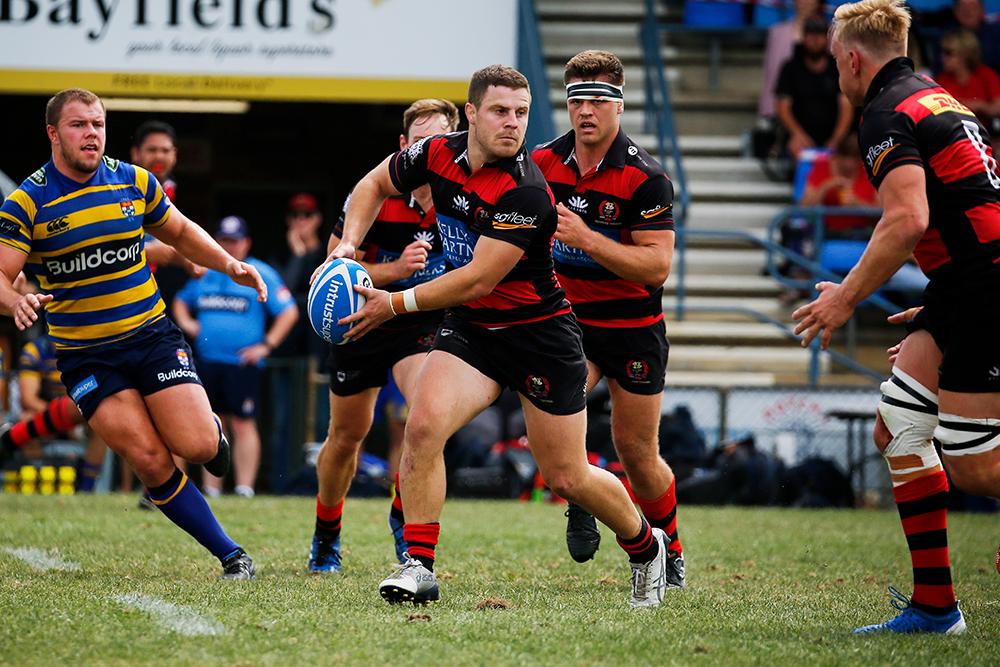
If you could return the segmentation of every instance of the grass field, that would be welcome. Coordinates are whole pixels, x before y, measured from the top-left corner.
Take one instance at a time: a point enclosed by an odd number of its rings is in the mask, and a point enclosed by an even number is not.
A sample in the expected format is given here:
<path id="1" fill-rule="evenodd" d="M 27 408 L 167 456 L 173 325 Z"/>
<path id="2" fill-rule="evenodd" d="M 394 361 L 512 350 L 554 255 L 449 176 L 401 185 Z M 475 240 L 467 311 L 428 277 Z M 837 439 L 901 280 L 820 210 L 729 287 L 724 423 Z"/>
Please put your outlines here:
<path id="1" fill-rule="evenodd" d="M 991 566 L 1000 531 L 996 516 L 951 515 L 950 528 L 955 578 L 970 629 L 964 637 L 852 637 L 851 628 L 889 617 L 886 584 L 910 591 L 909 560 L 894 512 L 708 508 L 681 508 L 681 529 L 687 555 L 689 590 L 671 595 L 659 611 L 632 612 L 628 607 L 628 567 L 609 532 L 595 561 L 577 566 L 565 553 L 561 507 L 544 504 L 450 501 L 445 511 L 438 569 L 443 601 L 427 607 L 389 607 L 377 596 L 377 584 L 390 569 L 393 548 L 384 523 L 387 501 L 349 501 L 345 513 L 345 573 L 330 577 L 309 576 L 305 570 L 314 502 L 304 498 L 222 499 L 213 503 L 227 530 L 251 552 L 258 564 L 257 582 L 218 582 L 216 561 L 159 514 L 137 511 L 134 496 L 31 497 L 0 495 L 0 664 L 203 665 L 365 664 L 388 665 L 719 665 L 761 663 L 789 664 L 996 665 L 1000 662 L 1000 579 Z M 10 552 L 23 548 L 45 549 L 80 569 L 38 571 Z M 171 630 L 165 619 L 197 613 Z M 190 637 L 190 631 L 216 633 Z"/>

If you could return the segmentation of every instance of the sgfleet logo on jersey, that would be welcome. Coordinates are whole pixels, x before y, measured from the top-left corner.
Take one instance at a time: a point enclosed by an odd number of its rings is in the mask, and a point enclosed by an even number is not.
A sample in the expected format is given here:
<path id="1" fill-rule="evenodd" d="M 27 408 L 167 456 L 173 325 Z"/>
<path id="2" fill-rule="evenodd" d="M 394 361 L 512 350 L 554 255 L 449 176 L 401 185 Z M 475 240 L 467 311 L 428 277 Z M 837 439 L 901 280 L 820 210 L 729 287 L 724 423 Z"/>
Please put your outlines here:
<path id="1" fill-rule="evenodd" d="M 456 195 L 453 199 L 454 208 L 464 214 L 468 214 L 470 205 L 468 200 L 465 196 L 461 195 Z"/>
<path id="2" fill-rule="evenodd" d="M 142 242 L 133 237 L 109 242 L 101 245 L 82 248 L 73 252 L 46 258 L 43 264 L 51 281 L 56 282 L 73 282 L 101 275 L 111 274 L 133 266 L 142 258 Z"/>
<path id="3" fill-rule="evenodd" d="M 917 99 L 918 103 L 928 109 L 932 114 L 937 115 L 948 112 L 953 112 L 971 116 L 976 115 L 966 106 L 947 93 L 933 93 Z"/>
<path id="4" fill-rule="evenodd" d="M 568 198 L 567 204 L 568 208 L 580 214 L 586 213 L 588 206 L 588 201 L 582 196 L 575 195 Z"/>
<path id="5" fill-rule="evenodd" d="M 892 137 L 890 137 L 880 143 L 870 147 L 867 152 L 866 159 L 867 164 L 872 171 L 873 175 L 877 173 L 885 156 L 899 146 L 895 143 Z"/>
<path id="6" fill-rule="evenodd" d="M 493 216 L 493 228 L 498 230 L 521 229 L 534 229 L 537 227 L 536 222 L 539 216 L 526 216 L 515 211 L 498 213 Z"/>

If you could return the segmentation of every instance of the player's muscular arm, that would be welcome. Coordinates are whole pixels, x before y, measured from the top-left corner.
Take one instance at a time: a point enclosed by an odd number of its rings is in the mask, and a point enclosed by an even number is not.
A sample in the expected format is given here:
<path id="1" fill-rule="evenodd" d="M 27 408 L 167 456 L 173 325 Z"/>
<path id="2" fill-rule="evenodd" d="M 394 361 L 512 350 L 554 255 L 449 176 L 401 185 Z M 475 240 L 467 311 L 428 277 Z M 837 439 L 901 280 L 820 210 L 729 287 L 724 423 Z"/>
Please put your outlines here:
<path id="1" fill-rule="evenodd" d="M 884 179 L 879 189 L 879 195 L 883 208 L 883 214 L 862 257 L 841 284 L 821 282 L 816 286 L 820 294 L 816 300 L 796 310 L 792 315 L 798 323 L 793 333 L 802 335 L 802 346 L 808 346 L 818 335 L 821 348 L 827 349 L 834 330 L 846 323 L 859 303 L 869 296 L 894 274 L 910 256 L 929 224 L 929 210 L 926 198 L 924 170 L 919 165 L 907 164 L 893 169 Z"/>
<path id="2" fill-rule="evenodd" d="M 929 210 L 926 195 L 925 173 L 922 167 L 915 165 L 905 165 L 896 168 L 885 177 L 879 189 L 879 198 L 883 208 L 883 213 L 859 262 L 848 274 L 842 284 L 844 295 L 854 307 L 873 293 L 893 275 L 913 254 L 914 249 L 929 225 Z"/>
<path id="3" fill-rule="evenodd" d="M 52 299 L 51 295 L 29 293 L 23 294 L 15 288 L 13 284 L 21 272 L 27 256 L 19 251 L 4 245 L 0 245 L 0 308 L 3 312 L 12 316 L 18 329 L 23 330 L 31 326 L 38 318 L 37 311 Z"/>
<path id="4" fill-rule="evenodd" d="M 522 249 L 509 243 L 484 236 L 477 241 L 472 260 L 466 265 L 413 288 L 413 296 L 420 311 L 441 309 L 472 301 L 488 295 L 511 270 L 524 254 Z M 357 291 L 366 297 L 367 303 L 362 310 L 342 320 L 342 323 L 356 323 L 346 335 L 350 338 L 357 339 L 392 317 L 406 311 L 401 293 L 355 287 Z M 390 298 L 395 305 L 390 308 Z"/>
<path id="5" fill-rule="evenodd" d="M 344 229 L 341 237 L 331 236 L 328 246 L 328 253 L 337 257 L 348 256 L 353 259 L 353 254 L 364 238 L 375 219 L 382 204 L 387 197 L 400 194 L 392 183 L 389 172 L 389 164 L 392 156 L 388 156 L 385 160 L 372 170 L 357 184 L 352 192 L 344 220 Z"/>
<path id="6" fill-rule="evenodd" d="M 661 286 L 666 280 L 671 269 L 674 243 L 674 232 L 669 230 L 638 231 L 632 232 L 632 244 L 628 245 L 617 242 L 589 228 L 581 218 L 560 203 L 557 207 L 558 226 L 555 238 L 571 246 L 584 251 L 605 268 L 623 278 L 652 286 Z"/>
<path id="7" fill-rule="evenodd" d="M 149 232 L 157 239 L 172 246 L 184 257 L 198 265 L 227 274 L 234 282 L 254 288 L 258 294 L 258 301 L 263 302 L 267 300 L 267 288 L 256 269 L 251 265 L 233 258 L 200 226 L 188 218 L 175 207 L 171 207 L 167 223 Z"/>

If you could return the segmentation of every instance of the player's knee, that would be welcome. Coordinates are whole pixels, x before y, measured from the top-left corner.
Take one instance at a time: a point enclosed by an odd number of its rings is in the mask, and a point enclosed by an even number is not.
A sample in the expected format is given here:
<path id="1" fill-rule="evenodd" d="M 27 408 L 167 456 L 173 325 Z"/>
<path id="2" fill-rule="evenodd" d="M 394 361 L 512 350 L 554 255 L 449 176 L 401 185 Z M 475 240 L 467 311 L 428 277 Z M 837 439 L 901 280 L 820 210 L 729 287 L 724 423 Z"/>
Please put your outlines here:
<path id="1" fill-rule="evenodd" d="M 552 492 L 561 497 L 570 500 L 574 499 L 581 482 L 579 473 L 575 468 L 568 466 L 551 466 L 548 468 L 540 471 L 546 485 Z"/>
<path id="2" fill-rule="evenodd" d="M 892 434 L 885 425 L 880 415 L 877 416 L 873 430 L 873 441 L 879 451 L 884 453 L 893 438 Z"/>
<path id="3" fill-rule="evenodd" d="M 892 377 L 881 385 L 882 397 L 879 403 L 874 439 L 887 462 L 894 487 L 939 471 L 941 463 L 932 442 L 938 422 L 937 409 L 937 399 L 933 392 L 899 369 L 894 369 Z"/>
<path id="4" fill-rule="evenodd" d="M 125 458 L 135 471 L 138 476 L 146 483 L 151 479 L 158 479 L 169 473 L 174 467 L 173 460 L 166 448 L 157 443 L 138 441 L 132 444 L 125 454 Z"/>
<path id="5" fill-rule="evenodd" d="M 406 422 L 404 438 L 407 447 L 413 451 L 429 452 L 438 450 L 443 448 L 444 442 L 447 438 L 442 436 L 438 421 L 432 415 L 423 412 L 419 413 L 411 413 Z"/>
<path id="6" fill-rule="evenodd" d="M 636 472 L 641 475 L 645 471 L 653 471 L 660 467 L 661 463 L 657 441 L 641 438 L 625 438 L 615 441 L 617 454 L 622 465 L 629 474 Z"/>
<path id="7" fill-rule="evenodd" d="M 946 413 L 941 413 L 940 422 L 934 432 L 934 437 L 939 441 L 954 483 L 964 491 L 975 495 L 1000 496 L 1000 466 L 994 456 L 990 456 L 1000 445 L 1000 419 L 972 418 Z"/>
<path id="8" fill-rule="evenodd" d="M 342 457 L 353 456 L 359 451 L 367 432 L 358 428 L 354 428 L 349 425 L 344 427 L 339 426 L 331 430 L 322 450 L 327 456 Z"/>
<path id="9" fill-rule="evenodd" d="M 955 459 L 951 457 L 946 457 L 951 481 L 954 486 L 966 493 L 973 495 L 986 496 L 995 498 L 1000 497 L 1000 479 L 994 471 L 974 466 L 958 465 L 954 464 Z"/>

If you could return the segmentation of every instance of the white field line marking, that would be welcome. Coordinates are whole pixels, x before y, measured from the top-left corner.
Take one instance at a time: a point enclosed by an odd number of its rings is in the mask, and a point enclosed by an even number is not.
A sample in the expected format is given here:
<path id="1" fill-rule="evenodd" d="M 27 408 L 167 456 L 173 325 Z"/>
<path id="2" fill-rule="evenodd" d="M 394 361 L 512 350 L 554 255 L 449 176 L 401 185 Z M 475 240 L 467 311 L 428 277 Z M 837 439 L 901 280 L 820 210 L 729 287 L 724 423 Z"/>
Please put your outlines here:
<path id="1" fill-rule="evenodd" d="M 40 571 L 56 570 L 63 571 L 77 571 L 81 570 L 80 564 L 65 560 L 54 550 L 50 551 L 29 547 L 14 548 L 10 547 L 3 547 L 5 552 L 21 560 L 33 568 Z"/>
<path id="2" fill-rule="evenodd" d="M 226 633 L 225 627 L 219 622 L 209 617 L 202 616 L 192 609 L 188 607 L 171 603 L 158 598 L 134 593 L 114 595 L 114 600 L 128 607 L 147 613 L 152 616 L 157 623 L 172 631 L 185 636 L 212 636 Z"/>

